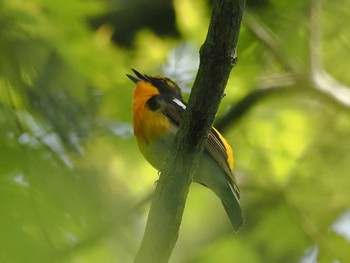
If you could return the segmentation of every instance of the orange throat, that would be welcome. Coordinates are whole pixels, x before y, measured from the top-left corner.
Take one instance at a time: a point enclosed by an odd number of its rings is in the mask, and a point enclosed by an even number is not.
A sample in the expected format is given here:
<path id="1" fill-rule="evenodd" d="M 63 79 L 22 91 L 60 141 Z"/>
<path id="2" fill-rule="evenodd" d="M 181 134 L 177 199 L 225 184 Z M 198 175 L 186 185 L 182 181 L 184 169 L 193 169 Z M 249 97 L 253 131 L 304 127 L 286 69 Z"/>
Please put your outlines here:
<path id="1" fill-rule="evenodd" d="M 151 98 L 159 93 L 159 91 L 148 83 L 144 82 L 141 82 L 137 84 L 134 94 L 133 105 L 133 122 L 134 134 L 137 138 L 138 142 L 142 144 L 146 143 L 147 144 L 168 133 L 171 129 L 171 125 L 165 115 L 160 112 L 150 110 L 147 105 L 147 101 Z"/>

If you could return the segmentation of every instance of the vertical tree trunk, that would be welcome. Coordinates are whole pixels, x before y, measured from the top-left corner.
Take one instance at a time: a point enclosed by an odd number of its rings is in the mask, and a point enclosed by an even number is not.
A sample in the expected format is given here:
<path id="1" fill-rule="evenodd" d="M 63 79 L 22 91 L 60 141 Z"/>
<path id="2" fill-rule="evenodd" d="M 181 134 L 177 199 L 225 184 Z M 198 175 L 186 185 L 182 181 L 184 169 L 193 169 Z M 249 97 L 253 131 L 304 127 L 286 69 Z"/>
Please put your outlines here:
<path id="1" fill-rule="evenodd" d="M 185 203 L 196 165 L 204 148 L 204 144 L 211 127 L 220 102 L 231 70 L 236 60 L 235 53 L 245 1 L 241 0 L 214 0 L 211 21 L 206 39 L 200 51 L 200 64 L 198 73 L 190 96 L 188 105 L 173 148 L 170 154 L 165 168 L 162 172 L 156 188 L 150 210 L 144 237 L 134 263 L 159 263 L 168 262 L 177 240 Z"/>

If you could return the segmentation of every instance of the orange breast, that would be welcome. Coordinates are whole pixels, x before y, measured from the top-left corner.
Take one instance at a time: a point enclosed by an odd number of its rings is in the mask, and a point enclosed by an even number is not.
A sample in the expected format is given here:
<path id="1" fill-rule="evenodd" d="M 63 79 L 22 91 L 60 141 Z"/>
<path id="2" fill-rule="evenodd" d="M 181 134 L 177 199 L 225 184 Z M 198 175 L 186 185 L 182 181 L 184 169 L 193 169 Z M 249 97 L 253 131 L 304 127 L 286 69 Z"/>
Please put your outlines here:
<path id="1" fill-rule="evenodd" d="M 133 107 L 133 123 L 134 133 L 140 143 L 148 143 L 160 137 L 167 133 L 171 130 L 171 125 L 166 118 L 162 113 L 150 110 L 147 106 L 147 102 L 150 98 L 159 94 L 158 90 L 150 84 L 145 82 L 139 82 L 136 87 L 134 94 Z"/>

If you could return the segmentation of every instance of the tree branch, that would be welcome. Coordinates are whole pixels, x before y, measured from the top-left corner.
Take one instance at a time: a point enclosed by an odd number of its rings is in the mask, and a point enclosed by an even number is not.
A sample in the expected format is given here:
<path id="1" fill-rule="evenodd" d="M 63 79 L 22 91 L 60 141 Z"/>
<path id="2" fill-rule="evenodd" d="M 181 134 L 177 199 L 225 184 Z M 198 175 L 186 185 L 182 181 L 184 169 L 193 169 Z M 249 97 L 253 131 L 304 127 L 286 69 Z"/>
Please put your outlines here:
<path id="1" fill-rule="evenodd" d="M 281 44 L 279 40 L 267 26 L 249 11 L 245 11 L 244 22 L 247 26 L 267 48 L 285 70 L 296 76 L 296 81 L 306 84 L 312 88 L 324 93 L 332 100 L 336 100 L 341 106 L 349 108 L 350 106 L 350 94 L 349 87 L 339 82 L 324 70 L 320 49 L 321 40 L 320 15 L 319 17 L 322 1 L 316 0 L 312 0 L 310 3 L 310 26 L 309 30 L 310 38 L 309 44 L 310 48 L 310 70 L 306 74 L 305 69 L 299 68 L 294 60 L 284 55 L 281 48 Z"/>
<path id="2" fill-rule="evenodd" d="M 322 57 L 321 46 L 321 33 L 322 29 L 320 21 L 320 17 L 322 1 L 318 0 L 311 0 L 310 3 L 310 25 L 309 32 L 310 38 L 309 42 L 310 52 L 310 77 L 314 85 L 314 88 L 319 90 L 324 93 L 335 98 L 336 99 L 345 106 L 349 108 L 350 106 L 350 91 L 349 87 L 343 84 L 338 81 L 324 69 Z"/>
<path id="3" fill-rule="evenodd" d="M 215 127 L 219 130 L 224 133 L 228 128 L 231 128 L 238 123 L 240 119 L 252 109 L 253 107 L 266 98 L 270 98 L 274 96 L 286 95 L 293 93 L 299 93 L 300 91 L 293 86 L 288 87 L 274 87 L 265 89 L 261 89 L 255 90 L 248 94 L 235 104 L 215 123 Z"/>
<path id="4" fill-rule="evenodd" d="M 213 7 L 211 21 L 206 39 L 200 51 L 200 64 L 198 72 L 189 100 L 188 106 L 174 144 L 173 148 L 170 152 L 166 166 L 162 172 L 155 191 L 143 240 L 135 260 L 136 263 L 145 262 L 168 262 L 173 249 L 176 243 L 186 199 L 195 168 L 204 147 L 204 143 L 208 135 L 220 102 L 231 70 L 236 59 L 233 55 L 236 49 L 245 0 L 215 0 Z"/>
<path id="5" fill-rule="evenodd" d="M 279 39 L 276 36 L 262 21 L 258 20 L 258 16 L 253 14 L 247 10 L 245 13 L 243 22 L 252 33 L 260 40 L 262 44 L 266 46 L 271 53 L 285 70 L 289 72 L 298 73 L 300 72 L 300 69 L 295 61 L 288 57 L 283 53 Z"/>
<path id="6" fill-rule="evenodd" d="M 215 122 L 215 127 L 223 133 L 229 128 L 231 128 L 238 124 L 241 119 L 254 107 L 263 101 L 269 99 L 278 97 L 282 100 L 286 98 L 290 99 L 292 95 L 293 96 L 298 96 L 301 98 L 305 98 L 309 97 L 310 99 L 314 100 L 315 98 L 321 102 L 325 105 L 337 107 L 339 109 L 348 111 L 349 107 L 345 104 L 341 103 L 340 104 L 338 99 L 325 93 L 318 89 L 315 89 L 311 83 L 304 83 L 302 84 L 298 82 L 292 85 L 285 86 L 281 86 L 267 87 L 264 89 L 258 89 L 254 90 L 246 95 L 240 100 L 236 103 L 221 117 Z"/>

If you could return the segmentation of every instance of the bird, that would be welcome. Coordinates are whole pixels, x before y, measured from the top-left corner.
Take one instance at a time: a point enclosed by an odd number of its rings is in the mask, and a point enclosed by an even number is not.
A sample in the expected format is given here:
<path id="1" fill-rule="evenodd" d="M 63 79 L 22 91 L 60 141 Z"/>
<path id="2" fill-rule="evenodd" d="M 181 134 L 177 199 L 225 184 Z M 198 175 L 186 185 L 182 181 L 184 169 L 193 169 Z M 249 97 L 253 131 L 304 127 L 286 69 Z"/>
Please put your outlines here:
<path id="1" fill-rule="evenodd" d="M 150 76 L 139 73 L 137 70 L 133 69 L 135 76 L 127 74 L 125 75 L 137 85 L 133 94 L 132 117 L 132 123 L 135 136 L 137 140 L 138 146 L 145 159 L 155 168 L 160 172 L 165 163 L 167 155 L 172 146 L 186 109 L 186 103 L 183 98 L 180 87 L 169 78 L 160 76 Z M 193 181 L 203 185 L 212 190 L 221 201 L 234 230 L 238 232 L 244 224 L 244 220 L 243 211 L 240 204 L 240 191 L 233 171 L 234 165 L 234 159 L 232 149 L 223 136 L 212 126 L 205 144 L 205 148 L 199 160 L 198 167 L 193 177 Z"/>

